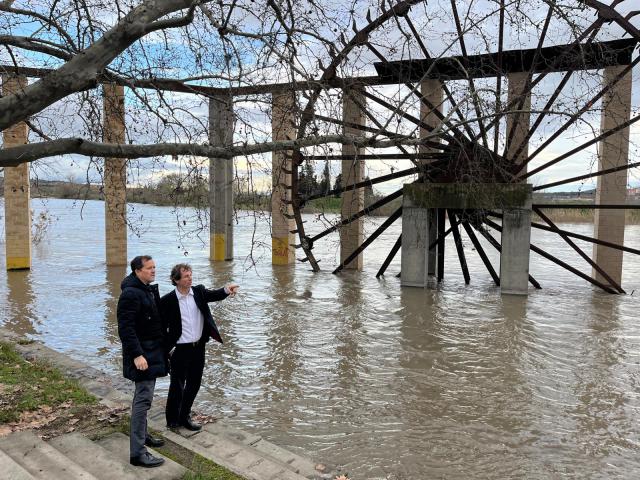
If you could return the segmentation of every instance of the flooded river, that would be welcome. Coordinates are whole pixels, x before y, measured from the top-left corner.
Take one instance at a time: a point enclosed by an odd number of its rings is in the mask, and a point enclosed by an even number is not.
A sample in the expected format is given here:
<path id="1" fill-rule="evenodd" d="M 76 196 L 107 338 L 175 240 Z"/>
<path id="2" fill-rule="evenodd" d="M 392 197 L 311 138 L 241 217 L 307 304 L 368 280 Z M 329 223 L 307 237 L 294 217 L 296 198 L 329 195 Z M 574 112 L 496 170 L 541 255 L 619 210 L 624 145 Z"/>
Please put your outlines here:
<path id="1" fill-rule="evenodd" d="M 270 266 L 269 219 L 240 212 L 235 231 L 235 260 L 221 265 L 209 264 L 207 246 L 197 238 L 178 239 L 178 226 L 187 231 L 195 229 L 195 213 L 186 210 L 186 226 L 169 207 L 136 205 L 130 216 L 139 232 L 129 238 L 129 255 L 152 254 L 156 260 L 161 293 L 169 292 L 171 264 L 187 260 L 193 265 L 195 282 L 218 287 L 232 279 L 242 286 L 239 296 L 211 306 L 226 342 L 221 348 L 209 343 L 207 366 L 197 409 L 221 416 L 284 447 L 326 463 L 342 465 L 352 479 L 507 478 L 640 478 L 640 298 L 640 259 L 626 254 L 623 284 L 629 295 L 610 296 L 532 253 L 531 272 L 544 288 L 524 298 L 501 296 L 468 240 L 465 244 L 472 284 L 465 286 L 452 242 L 448 242 L 446 278 L 435 291 L 399 287 L 399 256 L 380 281 L 374 275 L 399 234 L 400 221 L 365 253 L 365 272 L 331 275 L 337 260 L 337 237 L 315 247 L 324 271 L 314 275 L 304 263 L 291 268 Z M 104 266 L 103 203 L 53 200 L 32 202 L 36 214 L 45 207 L 55 220 L 33 252 L 33 269 L 28 272 L 5 272 L 4 255 L 0 256 L 0 323 L 112 374 L 120 375 L 120 350 L 114 310 L 124 269 Z M 589 273 L 590 269 L 559 237 L 534 230 L 532 242 Z M 640 249 L 640 225 L 627 227 L 627 245 Z M 584 234 L 592 234 L 591 224 L 560 226 Z M 307 227 L 318 232 L 322 226 L 309 215 Z M 158 385 L 158 393 L 165 395 L 169 383 L 164 378 Z M 366 231 L 370 232 L 381 222 L 368 219 Z M 498 257 L 486 247 L 497 269 Z"/>

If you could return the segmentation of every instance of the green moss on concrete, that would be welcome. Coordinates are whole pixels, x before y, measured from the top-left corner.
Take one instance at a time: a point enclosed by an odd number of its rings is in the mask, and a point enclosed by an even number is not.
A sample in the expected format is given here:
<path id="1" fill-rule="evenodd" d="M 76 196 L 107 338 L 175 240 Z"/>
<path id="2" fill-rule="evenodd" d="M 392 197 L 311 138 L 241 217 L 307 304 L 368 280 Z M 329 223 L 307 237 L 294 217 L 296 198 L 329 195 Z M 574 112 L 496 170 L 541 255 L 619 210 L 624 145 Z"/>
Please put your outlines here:
<path id="1" fill-rule="evenodd" d="M 414 206 L 424 208 L 442 208 L 465 209 L 524 207 L 531 200 L 532 190 L 532 184 L 505 184 L 459 183 L 453 184 L 425 183 L 423 184 L 408 184 L 404 185 L 403 193 L 405 200 L 410 202 Z"/>
<path id="2" fill-rule="evenodd" d="M 155 449 L 163 455 L 180 464 L 189 470 L 183 477 L 183 480 L 247 480 L 240 476 L 202 456 L 192 451 L 165 439 L 165 446 Z"/>

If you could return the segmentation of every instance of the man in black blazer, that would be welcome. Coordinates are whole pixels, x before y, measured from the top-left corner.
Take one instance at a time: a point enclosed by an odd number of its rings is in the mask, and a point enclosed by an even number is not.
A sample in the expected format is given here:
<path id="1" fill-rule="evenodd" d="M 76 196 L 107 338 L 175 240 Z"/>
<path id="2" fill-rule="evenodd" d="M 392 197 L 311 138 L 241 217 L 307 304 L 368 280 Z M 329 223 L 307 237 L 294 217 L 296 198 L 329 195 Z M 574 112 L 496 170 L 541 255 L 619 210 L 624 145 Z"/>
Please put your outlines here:
<path id="1" fill-rule="evenodd" d="M 212 316 L 208 303 L 225 299 L 229 295 L 234 296 L 240 286 L 232 283 L 220 289 L 210 290 L 201 285 L 192 286 L 192 268 L 187 264 L 177 264 L 171 270 L 171 281 L 176 288 L 161 298 L 160 303 L 162 315 L 168 327 L 168 347 L 171 352 L 171 378 L 165 413 L 168 428 L 183 427 L 193 431 L 201 430 L 201 426 L 193 421 L 190 416 L 192 406 L 200 387 L 205 359 L 205 345 L 211 337 L 218 342 L 223 343 L 222 339 Z"/>

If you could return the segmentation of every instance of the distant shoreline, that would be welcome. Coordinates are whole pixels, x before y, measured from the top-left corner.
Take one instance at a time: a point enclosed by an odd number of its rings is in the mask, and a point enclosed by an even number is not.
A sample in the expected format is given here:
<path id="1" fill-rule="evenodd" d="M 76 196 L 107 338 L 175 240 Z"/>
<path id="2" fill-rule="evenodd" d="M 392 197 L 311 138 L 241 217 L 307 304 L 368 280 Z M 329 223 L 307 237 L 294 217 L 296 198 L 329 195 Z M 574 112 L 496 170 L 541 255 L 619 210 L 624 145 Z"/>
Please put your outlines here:
<path id="1" fill-rule="evenodd" d="M 57 181 L 40 181 L 32 182 L 31 192 L 32 198 L 54 198 L 78 200 L 104 200 L 101 186 Z M 191 195 L 187 193 L 180 195 L 170 194 L 151 187 L 139 187 L 127 189 L 127 202 L 155 205 L 160 206 L 172 206 L 202 208 L 208 208 L 206 195 Z M 575 223 L 594 223 L 595 209 L 587 208 L 570 208 L 566 209 L 558 208 L 545 210 L 545 214 L 554 222 Z M 241 210 L 270 212 L 271 206 L 271 200 L 269 194 L 256 194 L 250 196 L 243 194 L 236 194 L 235 208 Z M 303 209 L 303 213 L 323 214 L 340 214 L 341 199 L 337 197 L 327 197 L 311 201 Z M 583 203 L 587 205 L 593 203 L 592 198 L 578 197 L 572 197 L 570 193 L 559 193 L 555 194 L 535 194 L 534 202 L 559 204 L 566 203 Z M 401 206 L 401 198 L 395 200 L 372 212 L 369 216 L 388 216 Z M 626 224 L 640 224 L 640 210 L 626 210 Z M 381 199 L 382 195 L 374 195 L 367 199 L 365 206 Z M 538 216 L 534 214 L 534 221 L 544 223 Z"/>

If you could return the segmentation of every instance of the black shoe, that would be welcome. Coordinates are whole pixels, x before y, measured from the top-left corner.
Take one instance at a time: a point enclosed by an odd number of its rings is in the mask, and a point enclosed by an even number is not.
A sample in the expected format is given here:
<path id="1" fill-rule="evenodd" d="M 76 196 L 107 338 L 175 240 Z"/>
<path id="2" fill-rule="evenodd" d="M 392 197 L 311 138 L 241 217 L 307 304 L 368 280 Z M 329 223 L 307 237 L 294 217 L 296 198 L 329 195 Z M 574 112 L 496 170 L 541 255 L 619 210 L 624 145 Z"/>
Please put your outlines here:
<path id="1" fill-rule="evenodd" d="M 135 466 L 139 466 L 147 468 L 151 468 L 161 466 L 164 462 L 163 458 L 156 457 L 152 455 L 148 452 L 146 452 L 140 456 L 134 457 L 130 457 L 130 464 Z"/>
<path id="2" fill-rule="evenodd" d="M 191 418 L 187 418 L 187 419 L 182 421 L 180 425 L 188 430 L 193 431 L 199 431 L 202 429 L 202 425 L 199 424 L 192 421 Z"/>
<path id="3" fill-rule="evenodd" d="M 162 447 L 165 443 L 163 439 L 161 438 L 156 438 L 151 436 L 147 436 L 145 440 L 144 445 L 155 448 L 160 447 Z"/>

